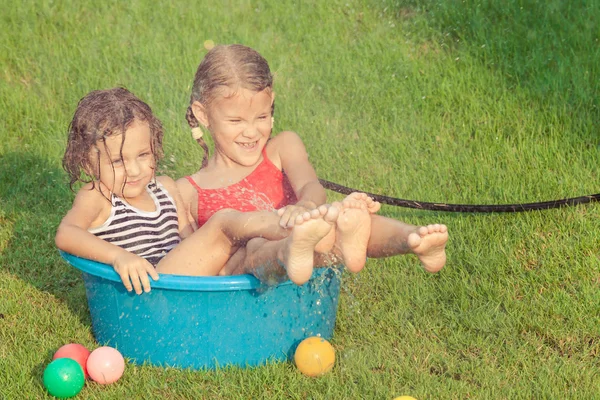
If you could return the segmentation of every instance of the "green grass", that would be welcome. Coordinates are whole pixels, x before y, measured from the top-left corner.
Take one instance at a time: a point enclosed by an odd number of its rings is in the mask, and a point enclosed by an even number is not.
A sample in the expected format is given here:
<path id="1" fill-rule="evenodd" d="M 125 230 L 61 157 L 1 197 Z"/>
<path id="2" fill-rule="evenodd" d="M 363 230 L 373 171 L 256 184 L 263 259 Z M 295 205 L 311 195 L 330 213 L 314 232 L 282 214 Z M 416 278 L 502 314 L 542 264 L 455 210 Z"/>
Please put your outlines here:
<path id="1" fill-rule="evenodd" d="M 54 230 L 73 199 L 60 163 L 65 144 L 67 127 L 78 100 L 90 90 L 124 85 L 150 104 L 164 124 L 166 160 L 161 169 L 175 178 L 193 172 L 200 163 L 202 151 L 192 141 L 184 119 L 193 73 L 205 51 L 203 41 L 241 42 L 262 52 L 276 74 L 276 128 L 299 131 L 320 177 L 352 187 L 401 198 L 435 202 L 496 204 L 548 200 L 598 192 L 599 143 L 597 135 L 600 52 L 600 4 L 594 1 L 444 0 L 294 2 L 288 1 L 193 4 L 179 1 L 149 6 L 146 2 L 6 2 L 2 1 L 0 47 L 0 342 L 0 398 L 45 398 L 40 376 L 55 350 L 67 342 L 77 341 L 95 348 L 81 275 L 61 260 L 53 244 Z M 197 398 L 390 399 L 403 393 L 422 399 L 595 398 L 599 390 L 600 317 L 599 206 L 593 205 L 521 214 L 445 214 L 384 207 L 382 214 L 417 224 L 444 222 L 451 232 L 447 268 L 437 275 L 424 274 L 412 256 L 370 261 L 360 275 L 345 275 L 333 342 L 339 356 L 333 372 L 319 379 L 304 378 L 291 363 L 272 363 L 260 368 L 188 371 L 129 365 L 119 383 L 105 387 L 88 382 L 80 398 Z"/>

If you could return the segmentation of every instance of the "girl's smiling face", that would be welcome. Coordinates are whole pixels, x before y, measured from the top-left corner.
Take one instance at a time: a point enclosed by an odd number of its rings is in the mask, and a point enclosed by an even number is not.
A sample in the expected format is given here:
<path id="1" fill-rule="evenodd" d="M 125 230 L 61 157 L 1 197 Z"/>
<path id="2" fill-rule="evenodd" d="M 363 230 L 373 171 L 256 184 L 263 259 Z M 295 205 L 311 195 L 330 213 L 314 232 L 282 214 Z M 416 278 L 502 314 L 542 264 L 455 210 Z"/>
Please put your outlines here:
<path id="1" fill-rule="evenodd" d="M 271 109 L 275 94 L 269 89 L 257 92 L 246 89 L 240 89 L 235 91 L 228 90 L 213 100 L 207 110 L 203 106 L 197 107 L 202 115 L 198 118 L 210 131 L 215 143 L 215 147 L 217 162 L 223 162 L 229 165 L 236 164 L 249 167 L 257 164 L 260 160 L 261 154 L 271 133 L 272 127 Z"/>
<path id="2" fill-rule="evenodd" d="M 125 199 L 132 200 L 146 193 L 146 187 L 154 177 L 155 169 L 155 161 L 151 144 L 151 133 L 149 124 L 135 120 L 126 130 L 125 135 L 115 134 L 107 137 L 102 141 L 97 142 L 96 149 L 92 151 L 100 158 L 94 165 L 99 165 L 98 175 L 102 184 L 118 196 Z"/>

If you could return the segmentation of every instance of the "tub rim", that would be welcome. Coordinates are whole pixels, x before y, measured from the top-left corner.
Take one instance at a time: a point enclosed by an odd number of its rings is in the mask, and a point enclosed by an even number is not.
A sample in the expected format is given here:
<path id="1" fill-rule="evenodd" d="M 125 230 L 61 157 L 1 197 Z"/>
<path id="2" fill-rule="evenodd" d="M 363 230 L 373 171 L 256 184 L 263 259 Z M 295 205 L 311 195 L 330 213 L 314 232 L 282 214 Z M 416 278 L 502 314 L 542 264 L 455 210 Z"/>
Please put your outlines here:
<path id="1" fill-rule="evenodd" d="M 267 286 L 253 276 L 248 274 L 231 276 L 190 276 L 166 274 L 159 274 L 160 280 L 154 281 L 150 278 L 151 289 L 161 289 L 185 291 L 204 291 L 208 292 L 229 291 L 254 290 Z M 121 283 L 121 278 L 110 265 L 75 256 L 69 253 L 59 250 L 60 255 L 72 266 L 85 273 L 111 281 Z M 317 275 L 321 275 L 327 268 L 315 268 L 311 280 Z M 294 284 L 291 281 L 287 280 L 276 286 L 286 286 Z"/>

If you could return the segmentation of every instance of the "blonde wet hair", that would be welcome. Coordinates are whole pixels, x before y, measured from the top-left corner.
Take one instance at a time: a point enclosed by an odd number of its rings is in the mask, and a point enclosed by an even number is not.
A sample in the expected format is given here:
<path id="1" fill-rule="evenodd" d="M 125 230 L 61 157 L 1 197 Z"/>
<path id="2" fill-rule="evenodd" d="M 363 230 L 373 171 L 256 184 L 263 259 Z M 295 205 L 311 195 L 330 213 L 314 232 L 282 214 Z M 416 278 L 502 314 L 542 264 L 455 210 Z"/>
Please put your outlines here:
<path id="1" fill-rule="evenodd" d="M 189 106 L 186 113 L 186 119 L 192 131 L 193 137 L 204 150 L 204 154 L 201 167 L 207 166 L 209 151 L 208 147 L 199 131 L 200 125 L 193 112 L 192 106 L 195 102 L 199 102 L 208 110 L 211 103 L 219 96 L 231 91 L 235 92 L 241 88 L 257 92 L 265 90 L 272 90 L 273 84 L 273 78 L 267 61 L 254 49 L 239 44 L 219 45 L 214 47 L 205 55 L 196 72 L 192 88 Z M 274 102 L 270 113 L 274 114 Z"/>

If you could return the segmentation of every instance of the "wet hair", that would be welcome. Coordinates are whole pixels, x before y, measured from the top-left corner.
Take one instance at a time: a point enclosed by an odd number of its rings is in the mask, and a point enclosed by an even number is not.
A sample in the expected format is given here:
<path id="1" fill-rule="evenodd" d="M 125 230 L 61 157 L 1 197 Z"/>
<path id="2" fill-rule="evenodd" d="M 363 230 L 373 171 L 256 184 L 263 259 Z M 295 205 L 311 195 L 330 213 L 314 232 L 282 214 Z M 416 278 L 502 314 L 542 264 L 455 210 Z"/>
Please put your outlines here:
<path id="1" fill-rule="evenodd" d="M 218 45 L 208 52 L 200 64 L 195 74 L 189 106 L 186 113 L 186 120 L 191 128 L 199 128 L 199 123 L 192 111 L 192 104 L 198 100 L 207 110 L 214 98 L 228 89 L 235 91 L 241 88 L 257 92 L 273 88 L 273 78 L 267 61 L 256 51 L 248 47 L 237 44 L 231 45 Z M 202 167 L 207 166 L 209 149 L 202 137 L 196 139 L 205 152 L 202 162 Z M 274 114 L 274 103 L 270 113 Z"/>
<path id="2" fill-rule="evenodd" d="M 153 114 L 149 106 L 125 88 L 118 87 L 112 89 L 92 91 L 79 101 L 73 118 L 69 126 L 67 146 L 62 163 L 63 167 L 69 176 L 71 191 L 75 182 L 91 183 L 95 188 L 95 181 L 100 179 L 99 173 L 100 157 L 92 157 L 92 153 L 99 143 L 104 143 L 104 138 L 116 135 L 123 135 L 121 150 L 125 139 L 125 132 L 136 121 L 148 123 L 151 134 L 151 149 L 156 165 L 163 155 L 162 145 L 163 133 L 162 123 Z"/>

